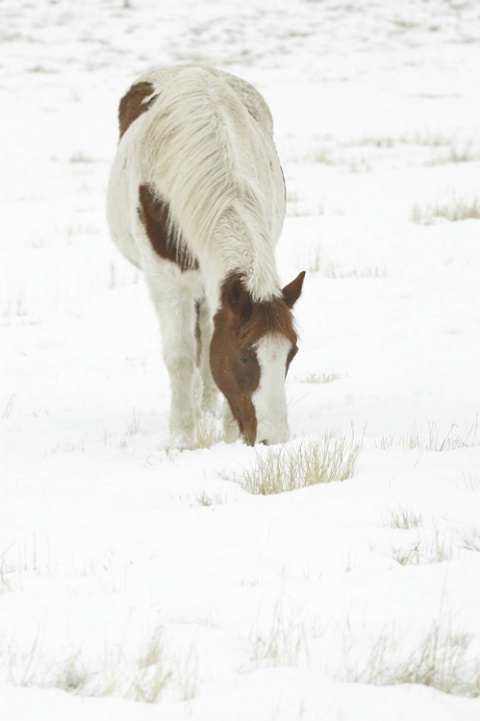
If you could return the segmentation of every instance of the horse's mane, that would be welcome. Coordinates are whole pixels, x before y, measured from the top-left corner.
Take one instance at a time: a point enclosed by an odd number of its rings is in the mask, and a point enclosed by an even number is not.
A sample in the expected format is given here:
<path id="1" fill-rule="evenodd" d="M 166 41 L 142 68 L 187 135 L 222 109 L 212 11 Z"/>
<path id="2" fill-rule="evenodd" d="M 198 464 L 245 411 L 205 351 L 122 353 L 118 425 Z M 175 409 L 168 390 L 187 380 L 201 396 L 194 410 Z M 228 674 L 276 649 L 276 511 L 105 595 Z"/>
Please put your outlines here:
<path id="1" fill-rule="evenodd" d="M 143 182 L 147 183 L 152 191 L 169 204 L 173 232 L 179 232 L 194 255 L 202 261 L 202 257 L 213 259 L 223 274 L 240 271 L 254 300 L 266 300 L 281 294 L 274 258 L 274 247 L 282 225 L 284 210 L 284 191 L 282 174 L 272 138 L 272 123 L 268 108 L 259 94 L 245 82 L 235 83 L 229 75 L 203 68 L 185 66 L 166 77 L 144 76 L 156 86 L 157 96 L 146 113 L 142 115 L 142 130 L 135 141 L 140 144 L 138 156 L 143 164 L 140 170 Z"/>

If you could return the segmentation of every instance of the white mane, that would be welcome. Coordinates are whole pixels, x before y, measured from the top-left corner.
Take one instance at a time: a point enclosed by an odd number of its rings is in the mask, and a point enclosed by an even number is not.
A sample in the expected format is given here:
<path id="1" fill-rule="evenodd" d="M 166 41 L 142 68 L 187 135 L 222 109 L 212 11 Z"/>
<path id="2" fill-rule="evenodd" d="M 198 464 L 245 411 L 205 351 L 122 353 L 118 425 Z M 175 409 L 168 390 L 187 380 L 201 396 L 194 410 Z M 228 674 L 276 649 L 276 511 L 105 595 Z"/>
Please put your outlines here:
<path id="1" fill-rule="evenodd" d="M 136 156 L 141 183 L 147 183 L 155 194 L 169 203 L 172 220 L 188 247 L 198 259 L 207 285 L 209 272 L 221 278 L 236 270 L 245 274 L 247 287 L 255 300 L 265 300 L 281 294 L 281 286 L 275 267 L 274 248 L 281 231 L 285 209 L 283 176 L 272 138 L 272 123 L 270 113 L 260 94 L 246 83 L 227 74 L 196 66 L 150 72 L 139 79 L 153 83 L 156 97 L 148 111 L 140 117 L 130 130 L 136 133 Z"/>

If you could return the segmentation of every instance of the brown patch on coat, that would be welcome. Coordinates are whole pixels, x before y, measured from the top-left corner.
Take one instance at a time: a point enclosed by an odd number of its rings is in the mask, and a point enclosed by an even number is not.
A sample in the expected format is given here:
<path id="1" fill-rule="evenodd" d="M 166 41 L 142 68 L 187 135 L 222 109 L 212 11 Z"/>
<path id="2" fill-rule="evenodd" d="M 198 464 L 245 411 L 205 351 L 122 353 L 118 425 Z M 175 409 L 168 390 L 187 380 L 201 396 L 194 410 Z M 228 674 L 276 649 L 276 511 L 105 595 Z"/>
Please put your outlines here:
<path id="1" fill-rule="evenodd" d="M 120 134 L 120 139 L 126 131 L 135 120 L 142 114 L 148 110 L 153 102 L 157 97 L 153 95 L 154 91 L 154 85 L 148 82 L 140 82 L 133 85 L 120 101 L 118 113 Z M 145 100 L 151 98 L 147 101 Z"/>
<path id="2" fill-rule="evenodd" d="M 242 434 L 250 445 L 254 445 L 257 431 L 257 422 L 252 396 L 260 382 L 260 369 L 255 348 L 259 340 L 267 334 L 285 336 L 292 346 L 287 358 L 285 376 L 291 362 L 297 351 L 297 335 L 294 324 L 292 310 L 293 305 L 300 295 L 305 273 L 301 273 L 295 280 L 284 288 L 280 297 L 264 302 L 254 302 L 245 287 L 241 275 L 232 273 L 225 281 L 222 287 L 220 308 L 214 317 L 214 329 L 210 349 L 210 365 L 215 383 L 226 398 Z"/>
<path id="3" fill-rule="evenodd" d="M 168 203 L 155 197 L 148 185 L 141 185 L 139 189 L 139 205 L 138 212 L 140 220 L 145 229 L 146 233 L 155 252 L 162 258 L 177 264 L 182 272 L 189 270 L 198 270 L 199 266 L 197 259 L 191 255 L 181 238 L 180 234 L 176 232 L 173 223 L 171 222 Z"/>

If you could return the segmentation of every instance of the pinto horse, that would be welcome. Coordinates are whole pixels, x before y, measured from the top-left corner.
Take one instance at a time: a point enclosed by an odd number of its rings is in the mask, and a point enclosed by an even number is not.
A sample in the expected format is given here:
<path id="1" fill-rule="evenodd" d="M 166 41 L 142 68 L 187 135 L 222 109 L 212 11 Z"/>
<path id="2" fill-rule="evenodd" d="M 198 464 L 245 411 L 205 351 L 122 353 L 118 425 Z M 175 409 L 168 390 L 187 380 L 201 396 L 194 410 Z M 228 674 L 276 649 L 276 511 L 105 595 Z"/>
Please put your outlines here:
<path id="1" fill-rule="evenodd" d="M 153 70 L 140 77 L 122 98 L 119 107 L 120 140 L 110 176 L 108 195 L 108 217 L 112 235 L 123 254 L 143 271 L 160 321 L 164 357 L 171 383 L 170 446 L 191 448 L 196 442 L 196 427 L 200 409 L 214 411 L 219 389 L 226 398 L 224 421 L 227 441 L 242 435 L 251 446 L 256 442 L 277 443 L 288 440 L 285 376 L 298 347 L 292 309 L 301 292 L 305 272 L 282 289 L 276 268 L 274 251 L 285 216 L 285 183 L 273 140 L 272 118 L 266 102 L 257 90 L 236 76 L 207 67 L 179 66 Z"/>

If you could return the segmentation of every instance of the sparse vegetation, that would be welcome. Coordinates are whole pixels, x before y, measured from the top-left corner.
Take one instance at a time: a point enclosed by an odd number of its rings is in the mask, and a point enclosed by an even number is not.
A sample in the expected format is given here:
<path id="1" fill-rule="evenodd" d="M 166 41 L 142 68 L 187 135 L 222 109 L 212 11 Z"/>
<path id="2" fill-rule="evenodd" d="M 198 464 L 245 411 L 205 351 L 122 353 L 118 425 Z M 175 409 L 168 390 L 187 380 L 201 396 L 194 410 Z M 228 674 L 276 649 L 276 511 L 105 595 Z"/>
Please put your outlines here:
<path id="1" fill-rule="evenodd" d="M 220 504 L 224 502 L 224 498 L 219 494 L 210 494 L 204 489 L 197 497 L 198 505 L 206 507 L 211 507 L 209 506 Z"/>
<path id="2" fill-rule="evenodd" d="M 440 436 L 439 429 L 435 423 L 430 423 L 428 429 L 428 440 L 426 450 L 441 452 L 477 446 L 479 444 L 478 433 L 478 415 L 471 426 L 462 433 L 458 425 L 452 424 L 446 436 Z"/>
<path id="3" fill-rule="evenodd" d="M 161 629 L 156 629 L 149 642 L 144 654 L 138 659 L 136 672 L 133 678 L 131 690 L 127 692 L 129 697 L 139 701 L 150 703 L 154 703 L 158 701 L 164 691 L 171 681 L 174 673 L 171 661 L 167 659 L 162 633 Z"/>
<path id="4" fill-rule="evenodd" d="M 414 543 L 407 548 L 399 547 L 395 547 L 392 551 L 393 558 L 401 565 L 416 565 L 420 564 L 420 547 L 421 541 L 417 539 Z"/>
<path id="5" fill-rule="evenodd" d="M 134 407 L 132 411 L 132 416 L 127 422 L 125 428 L 123 436 L 119 441 L 119 448 L 127 448 L 130 439 L 138 434 L 140 430 L 140 419 Z M 104 446 L 106 447 L 110 446 L 111 442 L 109 434 L 104 430 Z"/>
<path id="6" fill-rule="evenodd" d="M 402 565 L 426 565 L 448 561 L 452 560 L 455 553 L 454 542 L 451 535 L 448 539 L 435 528 L 434 536 L 430 539 L 420 536 L 408 545 L 402 546 L 398 546 L 392 549 L 392 555 L 397 562 Z"/>
<path id="7" fill-rule="evenodd" d="M 433 166 L 440 165 L 451 163 L 473 162 L 479 160 L 479 155 L 472 150 L 471 146 L 467 145 L 461 148 L 452 144 L 447 155 L 435 158 L 428 164 Z"/>
<path id="8" fill-rule="evenodd" d="M 404 638 L 399 638 L 393 629 L 384 632 L 375 642 L 365 659 L 356 663 L 349 661 L 347 652 L 345 681 L 378 685 L 419 684 L 434 688 L 445 693 L 477 698 L 480 694 L 480 662 L 468 652 L 475 638 L 469 634 L 452 628 L 451 622 L 434 622 L 431 628 L 420 640 L 413 649 L 406 648 Z"/>
<path id="9" fill-rule="evenodd" d="M 329 149 L 322 148 L 317 150 L 313 156 L 313 160 L 315 163 L 329 165 L 336 165 L 338 161 L 335 157 L 332 151 Z"/>
<path id="10" fill-rule="evenodd" d="M 137 414 L 135 409 L 133 409 L 132 416 L 131 420 L 127 422 L 125 434 L 127 438 L 138 434 L 140 427 L 140 420 Z"/>
<path id="11" fill-rule="evenodd" d="M 431 224 L 435 218 L 443 218 L 452 222 L 456 222 L 464 220 L 480 218 L 480 201 L 477 196 L 470 200 L 456 199 L 441 203 L 441 202 L 423 207 L 418 204 L 413 205 L 411 215 L 411 220 L 418 224 Z"/>
<path id="12" fill-rule="evenodd" d="M 353 476 L 356 462 L 361 448 L 353 436 L 349 438 L 330 431 L 325 433 L 322 439 L 301 442 L 297 446 L 287 445 L 267 450 L 266 454 L 257 453 L 255 465 L 244 473 L 245 489 L 252 493 L 266 495 L 290 491 L 320 483 L 344 480 Z"/>
<path id="13" fill-rule="evenodd" d="M 212 415 L 207 413 L 202 415 L 197 421 L 196 432 L 197 430 L 195 447 L 193 448 L 198 449 L 209 448 L 214 445 L 223 441 L 224 439 L 222 430 L 220 428 L 216 418 Z"/>
<path id="14" fill-rule="evenodd" d="M 73 164 L 89 164 L 95 162 L 93 158 L 81 151 L 73 153 L 70 157 L 69 162 Z"/>
<path id="15" fill-rule="evenodd" d="M 65 233 L 69 240 L 70 241 L 77 238 L 77 236 L 94 236 L 99 234 L 100 232 L 99 228 L 92 225 L 86 225 L 79 223 L 75 225 L 70 225 L 65 228 Z"/>
<path id="16" fill-rule="evenodd" d="M 49 74 L 54 72 L 56 72 L 42 64 L 38 64 L 32 66 L 28 68 L 27 72 L 33 73 L 44 74 Z"/>
<path id="17" fill-rule="evenodd" d="M 391 435 L 382 437 L 378 443 L 376 441 L 376 447 L 385 450 L 398 447 L 408 449 L 417 449 L 421 447 L 420 437 L 419 432 L 416 430 L 399 437 L 395 437 Z"/>
<path id="18" fill-rule="evenodd" d="M 385 278 L 387 274 L 385 270 L 376 266 L 370 267 L 348 269 L 341 269 L 333 263 L 327 263 L 322 269 L 324 277 L 331 279 L 352 279 L 357 278 L 361 279 L 380 278 Z"/>
<path id="19" fill-rule="evenodd" d="M 396 136 L 366 136 L 342 142 L 343 153 L 339 152 L 335 155 L 336 165 L 345 167 L 352 172 L 363 172 L 372 170 L 375 163 L 384 163 L 390 158 L 397 163 L 404 157 L 404 162 L 412 163 L 426 167 L 478 161 L 480 157 L 473 140 L 466 140 L 426 129 L 426 130 L 403 134 Z M 328 157 L 333 157 L 331 150 Z"/>
<path id="20" fill-rule="evenodd" d="M 475 447 L 479 445 L 478 431 L 478 415 L 471 425 L 462 431 L 457 424 L 453 424 L 445 435 L 441 434 L 440 430 L 435 422 L 429 423 L 426 434 L 422 434 L 418 429 L 398 437 L 390 435 L 382 438 L 376 443 L 376 447 L 382 450 L 386 450 L 394 448 L 417 449 L 433 452 L 442 452 Z"/>
<path id="21" fill-rule="evenodd" d="M 309 257 L 307 263 L 307 269 L 309 273 L 315 273 L 321 271 L 321 249 L 319 244 L 312 249 Z"/>
<path id="22" fill-rule="evenodd" d="M 306 200 L 301 202 L 292 202 L 288 204 L 287 214 L 292 217 L 296 217 L 315 216 L 324 214 L 324 209 L 320 202 L 316 203 L 307 202 Z M 312 269 L 310 272 L 314 272 Z"/>
<path id="23" fill-rule="evenodd" d="M 161 628 L 156 628 L 142 653 L 134 660 L 128 659 L 121 649 L 106 654 L 103 659 L 89 661 L 80 650 L 71 653 L 62 660 L 57 658 L 54 664 L 50 663 L 38 638 L 33 643 L 30 649 L 20 653 L 11 643 L 3 643 L 0 656 L 8 669 L 10 683 L 23 687 L 56 688 L 77 695 L 91 697 L 113 696 L 145 703 L 157 703 L 167 689 L 173 689 L 182 700 L 195 698 L 198 686 L 198 672 L 196 656 L 191 648 L 186 656 L 177 656 L 166 646 Z"/>
<path id="24" fill-rule="evenodd" d="M 311 384 L 327 384 L 338 380 L 341 376 L 336 373 L 332 371 L 333 372 L 327 373 L 328 372 L 320 373 L 312 372 L 308 374 L 301 382 Z"/>
<path id="25" fill-rule="evenodd" d="M 476 552 L 480 552 L 480 529 L 474 528 L 467 532 L 464 532 L 461 536 L 463 544 L 463 548 L 469 551 Z"/>
<path id="26" fill-rule="evenodd" d="M 9 399 L 5 407 L 4 411 L 2 415 L 2 420 L 5 420 L 11 418 L 13 414 L 14 410 L 15 394 L 12 394 Z"/>
<path id="27" fill-rule="evenodd" d="M 399 506 L 398 508 L 390 510 L 389 517 L 384 519 L 384 524 L 385 526 L 402 530 L 407 530 L 421 526 L 423 521 L 423 517 L 421 514 L 415 513 L 411 508 Z"/>
<path id="28" fill-rule="evenodd" d="M 353 146 L 360 146 L 389 149 L 402 145 L 414 145 L 434 148 L 449 147 L 456 147 L 455 140 L 451 137 L 444 134 L 426 129 L 427 130 L 417 131 L 412 133 L 395 136 L 367 136 L 352 140 L 344 144 L 346 147 Z"/>
<path id="29" fill-rule="evenodd" d="M 292 621 L 285 621 L 277 608 L 270 628 L 266 631 L 255 631 L 250 638 L 251 650 L 251 659 L 256 667 L 264 667 L 295 666 L 301 653 L 306 653 L 307 645 L 305 630 L 302 626 Z"/>
<path id="30" fill-rule="evenodd" d="M 71 453 L 78 452 L 85 453 L 85 443 L 83 437 L 77 440 L 73 440 L 68 438 L 61 439 L 63 440 L 51 449 L 51 453 L 64 452 Z"/>
<path id="31" fill-rule="evenodd" d="M 11 585 L 9 579 L 9 575 L 11 571 L 4 558 L 0 556 L 0 595 L 9 591 L 10 591 Z"/>

